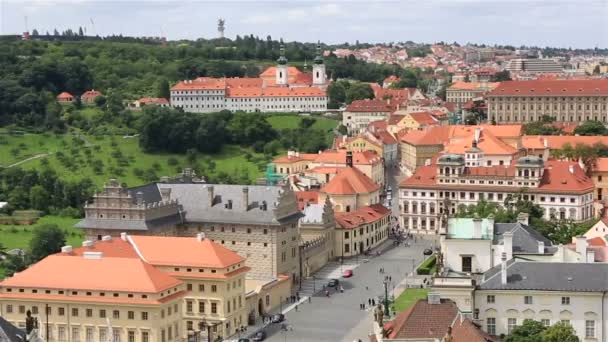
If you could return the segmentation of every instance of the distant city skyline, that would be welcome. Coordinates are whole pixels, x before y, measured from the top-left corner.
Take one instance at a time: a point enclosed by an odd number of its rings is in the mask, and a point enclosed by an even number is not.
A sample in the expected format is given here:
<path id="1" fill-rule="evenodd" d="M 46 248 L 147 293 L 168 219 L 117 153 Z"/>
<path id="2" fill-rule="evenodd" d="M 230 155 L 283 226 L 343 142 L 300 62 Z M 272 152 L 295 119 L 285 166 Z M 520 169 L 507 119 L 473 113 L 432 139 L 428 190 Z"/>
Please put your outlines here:
<path id="1" fill-rule="evenodd" d="M 545 0 L 526 1 L 522 0 L 487 0 L 335 1 L 163 1 L 116 1 L 60 0 L 0 0 L 0 34 L 19 34 L 27 29 L 36 29 L 41 33 L 71 29 L 77 31 L 79 26 L 86 30 L 87 35 L 164 36 L 170 40 L 218 37 L 217 19 L 226 18 L 226 38 L 252 34 L 264 38 L 269 34 L 274 39 L 282 38 L 286 41 L 323 42 L 330 44 L 349 42 L 375 43 L 405 41 L 431 43 L 440 41 L 477 44 L 577 48 L 608 48 L 608 1 L 602 0 L 557 1 Z"/>

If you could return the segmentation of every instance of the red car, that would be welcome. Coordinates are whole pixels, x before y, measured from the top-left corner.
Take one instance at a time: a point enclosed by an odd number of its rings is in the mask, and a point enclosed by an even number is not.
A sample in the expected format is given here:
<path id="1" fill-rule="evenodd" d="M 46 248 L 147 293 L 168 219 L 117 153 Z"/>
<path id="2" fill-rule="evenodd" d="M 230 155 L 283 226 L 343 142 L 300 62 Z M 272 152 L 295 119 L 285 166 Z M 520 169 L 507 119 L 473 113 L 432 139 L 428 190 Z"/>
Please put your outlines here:
<path id="1" fill-rule="evenodd" d="M 353 271 L 349 269 L 348 270 L 344 270 L 342 275 L 344 279 L 345 278 L 349 278 L 353 276 Z"/>

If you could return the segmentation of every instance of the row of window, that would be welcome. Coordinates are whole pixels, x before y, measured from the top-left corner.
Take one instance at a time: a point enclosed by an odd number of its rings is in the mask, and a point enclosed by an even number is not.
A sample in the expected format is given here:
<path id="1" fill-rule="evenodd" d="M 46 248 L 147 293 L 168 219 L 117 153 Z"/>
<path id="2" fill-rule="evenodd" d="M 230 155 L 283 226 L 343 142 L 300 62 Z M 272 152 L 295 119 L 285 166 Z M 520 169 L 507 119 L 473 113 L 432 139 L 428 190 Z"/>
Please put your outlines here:
<path id="1" fill-rule="evenodd" d="M 567 201 L 572 204 L 576 204 L 576 197 L 571 197 L 539 196 L 539 203 L 558 203 L 566 203 Z M 500 201 L 502 201 L 504 197 L 504 193 L 469 192 L 468 198 L 472 200 L 477 198 L 480 199 L 494 200 L 495 196 Z M 460 199 L 467 199 L 466 192 L 445 192 L 441 191 L 439 193 L 439 198 L 448 197 L 455 199 L 457 193 Z M 428 192 L 421 192 L 413 191 L 411 194 L 412 197 L 418 197 L 424 198 L 428 196 L 430 198 L 435 198 L 435 192 L 430 191 Z M 587 194 L 580 196 L 583 203 L 587 201 L 591 201 L 593 194 Z M 524 200 L 528 200 L 535 201 L 536 197 L 535 195 L 524 195 Z M 402 196 L 407 197 L 409 193 L 408 191 L 402 191 Z M 504 181 L 496 181 L 499 185 L 503 185 Z M 493 185 L 495 181 L 488 181 Z M 508 185 L 512 185 L 512 182 L 508 182 Z"/>
<path id="2" fill-rule="evenodd" d="M 542 120 L 540 113 L 538 116 L 534 115 L 530 116 L 526 115 L 516 115 L 522 113 L 517 113 L 512 117 L 509 115 L 504 116 L 490 113 L 489 116 L 489 120 L 495 120 L 498 122 L 515 122 L 517 123 L 538 121 Z M 599 121 L 600 117 L 602 122 L 607 122 L 607 117 L 605 116 L 598 117 L 597 115 L 592 116 L 588 115 L 584 116 L 571 116 L 561 115 L 555 117 L 558 121 L 565 122 L 574 122 L 575 120 L 579 122 L 586 121 Z"/>
<path id="3" fill-rule="evenodd" d="M 82 311 L 78 308 L 71 308 L 71 317 L 79 317 Z M 62 307 L 58 307 L 56 313 L 59 316 L 67 316 L 66 308 Z M 112 319 L 120 319 L 121 315 L 121 310 L 112 310 Z M 107 311 L 104 309 L 98 309 L 98 318 L 107 318 Z M 145 311 L 141 311 L 138 319 L 144 320 L 148 320 L 149 314 Z M 84 310 L 84 317 L 93 317 L 93 309 L 88 308 Z M 135 320 L 136 315 L 135 311 L 127 311 L 127 319 L 131 320 Z M 26 307 L 23 305 L 18 305 L 18 314 L 26 314 Z M 5 307 L 6 313 L 13 313 L 14 309 L 12 304 L 7 304 Z M 32 306 L 30 309 L 33 315 L 39 314 L 38 306 Z M 50 317 L 53 313 L 52 307 L 48 306 L 46 312 Z M 173 311 L 177 312 L 178 308 L 178 304 L 174 304 Z M 167 309 L 171 312 L 171 306 Z M 163 310 L 161 313 L 165 311 Z"/>
<path id="4" fill-rule="evenodd" d="M 99 327 L 97 333 L 95 327 L 84 327 L 85 337 L 85 342 L 91 342 L 108 341 L 108 327 Z M 65 326 L 58 326 L 56 330 L 57 332 L 57 341 L 68 341 L 68 328 Z M 120 328 L 112 328 L 111 338 L 113 342 L 121 342 L 124 335 Z M 81 341 L 81 328 L 75 326 L 71 328 L 71 341 L 78 342 L 76 341 Z M 141 331 L 139 334 L 139 342 L 151 342 L 150 332 L 146 331 Z M 134 330 L 129 330 L 126 332 L 127 342 L 136 342 L 136 337 L 138 334 Z M 54 341 L 54 329 L 51 327 L 46 336 L 48 341 Z M 175 323 L 174 328 L 175 333 L 174 337 L 178 338 L 179 332 L 177 323 Z M 43 325 L 42 330 L 45 331 L 45 325 Z M 164 339 L 164 329 L 162 335 Z"/>
<path id="5" fill-rule="evenodd" d="M 524 104 L 520 104 L 519 106 L 513 105 L 513 110 L 526 110 L 528 107 Z M 567 108 L 565 104 L 559 106 L 555 103 L 552 110 L 566 110 Z M 537 109 L 539 110 L 543 110 L 542 104 L 535 106 L 534 104 L 530 104 L 528 109 L 533 110 Z M 576 105 L 570 104 L 568 108 L 570 110 L 574 110 Z M 576 110 L 583 110 L 582 105 L 578 104 L 576 107 Z M 551 110 L 550 104 L 546 104 L 544 110 Z M 504 106 L 506 110 L 511 110 L 511 105 L 508 104 Z M 498 110 L 503 110 L 503 104 L 498 104 Z M 585 107 L 585 110 L 591 110 L 591 107 L 588 103 Z M 599 110 L 599 107 L 596 103 L 593 107 L 593 110 Z M 606 110 L 606 104 L 602 105 L 602 110 Z"/>
<path id="6" fill-rule="evenodd" d="M 603 102 L 607 97 L 600 97 L 602 98 L 594 97 L 567 97 L 569 98 L 563 97 L 544 97 L 534 96 L 532 97 L 516 97 L 512 98 L 508 97 L 490 97 L 489 100 L 494 101 L 501 102 L 520 101 L 520 100 L 524 102 L 528 101 L 532 102 L 537 101 L 561 101 L 566 101 L 566 99 L 572 100 L 574 98 L 575 102 L 580 101 L 586 102 L 590 101 L 599 102 L 597 101 Z"/>
<path id="7" fill-rule="evenodd" d="M 523 298 L 524 304 L 530 305 L 533 304 L 533 296 L 527 295 Z M 487 295 L 486 298 L 486 302 L 489 304 L 495 304 L 496 300 L 495 295 Z M 570 305 L 570 299 L 572 299 L 568 296 L 562 296 L 561 299 L 561 305 Z"/>
<path id="8" fill-rule="evenodd" d="M 243 98 L 207 97 L 209 96 L 201 97 L 175 97 L 171 99 L 172 102 L 177 101 L 191 101 L 189 102 L 198 101 L 226 101 L 234 103 L 235 102 L 290 102 L 313 101 L 326 102 L 328 98 L 324 97 L 320 97 L 300 96 L 294 95 L 296 96 L 282 97 L 249 97 Z"/>
<path id="9" fill-rule="evenodd" d="M 388 230 L 380 232 L 374 237 L 373 235 L 371 238 L 367 238 L 365 241 L 365 247 L 362 240 L 360 243 L 353 243 L 354 252 L 358 252 L 361 253 L 365 250 L 359 250 L 358 249 L 358 245 L 360 249 L 363 247 L 366 249 L 374 245 L 374 243 L 378 243 L 379 242 L 388 235 Z M 352 246 L 348 243 L 344 243 L 344 253 L 350 253 L 350 246 Z"/>
<path id="10" fill-rule="evenodd" d="M 596 338 L 596 320 L 585 320 L 585 338 Z M 486 332 L 491 335 L 496 335 L 496 318 L 492 317 L 488 317 L 486 320 Z M 509 335 L 518 324 L 517 318 L 507 318 L 507 332 Z M 540 319 L 541 324 L 547 327 L 551 325 L 552 323 L 550 319 Z M 570 325 L 571 324 L 570 320 L 561 320 L 560 322 L 564 324 Z"/>
<path id="11" fill-rule="evenodd" d="M 96 292 L 94 293 L 89 291 L 85 292 L 73 291 L 57 290 L 55 294 L 62 295 L 66 295 L 77 296 L 81 295 L 92 296 L 94 295 L 102 297 L 106 296 L 106 292 Z M 133 298 L 135 297 L 135 294 L 130 293 L 124 294 L 117 293 L 113 293 L 113 297 L 117 298 L 122 297 Z M 22 288 L 17 289 L 11 288 L 6 288 L 5 291 L 9 293 L 13 292 L 13 290 L 18 290 L 19 293 L 24 293 L 27 291 Z M 44 290 L 44 294 L 52 294 L 54 291 L 46 289 L 48 290 Z M 147 299 L 149 295 L 141 294 L 139 298 Z M 40 291 L 37 289 L 31 289 L 31 293 L 36 294 Z M 177 290 L 175 288 L 175 293 Z"/>

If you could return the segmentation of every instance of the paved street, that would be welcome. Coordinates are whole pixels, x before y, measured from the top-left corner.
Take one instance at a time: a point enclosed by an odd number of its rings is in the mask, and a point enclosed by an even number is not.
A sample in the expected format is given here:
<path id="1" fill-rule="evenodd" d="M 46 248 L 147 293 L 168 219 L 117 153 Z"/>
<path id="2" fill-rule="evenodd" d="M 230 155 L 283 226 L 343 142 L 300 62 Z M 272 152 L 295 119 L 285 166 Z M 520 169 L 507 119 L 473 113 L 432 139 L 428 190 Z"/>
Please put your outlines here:
<path id="1" fill-rule="evenodd" d="M 365 340 L 371 329 L 370 312 L 359 310 L 359 304 L 364 302 L 367 304 L 368 299 L 384 296 L 384 287 L 382 282 L 385 275 L 390 275 L 392 279 L 389 291 L 410 273 L 413 267 L 421 262 L 423 257 L 422 253 L 423 249 L 431 245 L 430 241 L 425 240 L 411 247 L 395 247 L 377 257 L 371 258 L 367 263 L 362 263 L 355 269 L 353 278 L 347 279 L 340 279 L 342 285 L 345 289 L 344 293 L 334 293 L 328 298 L 320 292 L 312 298 L 311 303 L 306 301 L 298 306 L 298 311 L 292 310 L 286 314 L 287 324 L 294 329 L 287 332 L 279 331 L 279 325 L 271 325 L 266 330 L 269 336 L 268 341 L 346 341 L 351 342 L 356 339 Z M 384 274 L 379 273 L 380 266 L 386 270 Z"/>

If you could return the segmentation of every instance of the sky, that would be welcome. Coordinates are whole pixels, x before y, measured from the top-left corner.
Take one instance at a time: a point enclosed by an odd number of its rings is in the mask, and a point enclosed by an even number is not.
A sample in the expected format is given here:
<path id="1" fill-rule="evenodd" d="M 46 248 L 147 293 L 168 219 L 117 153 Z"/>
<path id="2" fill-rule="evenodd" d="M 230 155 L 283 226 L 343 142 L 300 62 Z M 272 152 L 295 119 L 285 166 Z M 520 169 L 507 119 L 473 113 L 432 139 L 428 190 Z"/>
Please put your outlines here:
<path id="1" fill-rule="evenodd" d="M 313 42 L 319 40 L 328 44 L 360 41 L 370 43 L 408 41 L 427 43 L 443 41 L 448 42 L 497 44 L 583 48 L 608 48 L 608 0 L 413 0 L 391 1 L 372 0 L 328 1 L 299 0 L 283 1 L 244 1 L 106 0 L 0 0 L 0 34 L 19 34 L 25 30 L 27 16 L 27 27 L 30 31 L 35 28 L 42 34 L 47 31 L 84 28 L 87 34 L 121 34 L 131 36 L 166 36 L 168 40 L 207 38 L 217 37 L 217 19 L 226 19 L 226 37 L 233 38 L 237 35 L 253 34 L 263 38 L 270 34 L 275 39 L 282 38 L 286 41 L 298 41 Z"/>

